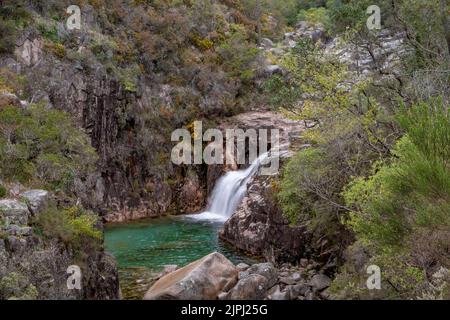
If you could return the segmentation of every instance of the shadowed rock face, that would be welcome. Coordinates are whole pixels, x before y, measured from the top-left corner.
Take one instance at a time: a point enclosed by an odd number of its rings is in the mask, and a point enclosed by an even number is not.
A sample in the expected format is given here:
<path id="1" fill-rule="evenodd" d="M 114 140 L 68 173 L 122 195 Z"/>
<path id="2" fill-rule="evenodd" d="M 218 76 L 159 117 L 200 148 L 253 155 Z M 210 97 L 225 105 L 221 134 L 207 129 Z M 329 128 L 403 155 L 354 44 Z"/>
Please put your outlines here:
<path id="1" fill-rule="evenodd" d="M 173 299 L 180 300 L 213 300 L 217 299 L 220 293 L 229 290 L 236 284 L 238 276 L 238 270 L 231 262 L 222 255 L 218 253 L 213 253 L 180 269 L 162 277 L 149 289 L 144 298 L 146 300 L 169 300 Z"/>

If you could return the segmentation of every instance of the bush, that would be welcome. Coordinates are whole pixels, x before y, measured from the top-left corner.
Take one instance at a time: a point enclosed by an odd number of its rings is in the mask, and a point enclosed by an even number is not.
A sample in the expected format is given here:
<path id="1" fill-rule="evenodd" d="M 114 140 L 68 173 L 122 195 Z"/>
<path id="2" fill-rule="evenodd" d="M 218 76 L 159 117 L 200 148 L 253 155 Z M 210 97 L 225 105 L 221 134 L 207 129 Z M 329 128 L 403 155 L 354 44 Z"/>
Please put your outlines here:
<path id="1" fill-rule="evenodd" d="M 52 109 L 48 110 L 41 106 L 34 105 L 27 109 L 21 109 L 13 107 L 6 107 L 0 111 L 0 176 L 6 180 L 16 180 L 26 184 L 36 184 L 43 188 L 71 193 L 75 177 L 83 178 L 95 169 L 97 157 L 94 149 L 90 146 L 89 139 L 84 132 L 74 126 L 69 115 L 64 112 Z"/>
<path id="2" fill-rule="evenodd" d="M 343 194 L 348 206 L 355 208 L 350 217 L 349 225 L 356 234 L 357 238 L 369 248 L 373 255 L 373 259 L 384 271 L 384 275 L 400 297 L 415 298 L 418 294 L 419 284 L 423 283 L 425 276 L 429 277 L 438 267 L 450 265 L 449 254 L 450 246 L 450 111 L 441 100 L 434 100 L 426 103 L 422 102 L 399 115 L 399 121 L 406 133 L 398 142 L 393 152 L 396 158 L 379 163 L 373 169 L 374 174 L 367 178 L 357 178 L 348 186 Z"/>
<path id="3" fill-rule="evenodd" d="M 13 272 L 0 279 L 0 299 L 9 300 L 32 300 L 37 299 L 38 295 L 37 289 L 31 284 L 27 278 L 20 274 L 15 272 Z"/>
<path id="4" fill-rule="evenodd" d="M 51 208 L 40 214 L 34 224 L 36 233 L 48 239 L 58 239 L 77 251 L 99 245 L 102 238 L 102 232 L 96 229 L 96 225 L 98 222 L 98 216 L 94 214 L 77 207 L 70 208 L 64 209 Z"/>

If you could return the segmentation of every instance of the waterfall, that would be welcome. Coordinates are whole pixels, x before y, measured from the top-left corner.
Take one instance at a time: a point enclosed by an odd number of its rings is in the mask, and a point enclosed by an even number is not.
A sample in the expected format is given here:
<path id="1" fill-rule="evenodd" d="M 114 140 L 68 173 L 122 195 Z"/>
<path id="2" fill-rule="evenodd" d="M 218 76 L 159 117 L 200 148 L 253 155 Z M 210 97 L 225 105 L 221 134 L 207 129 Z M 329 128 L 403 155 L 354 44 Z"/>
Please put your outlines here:
<path id="1" fill-rule="evenodd" d="M 257 173 L 259 168 L 268 158 L 268 154 L 266 153 L 257 158 L 248 169 L 229 172 L 219 179 L 214 188 L 208 209 L 204 212 L 199 214 L 189 216 L 189 217 L 200 220 L 211 220 L 224 222 L 231 217 L 241 202 L 247 191 L 247 184 L 253 176 Z"/>

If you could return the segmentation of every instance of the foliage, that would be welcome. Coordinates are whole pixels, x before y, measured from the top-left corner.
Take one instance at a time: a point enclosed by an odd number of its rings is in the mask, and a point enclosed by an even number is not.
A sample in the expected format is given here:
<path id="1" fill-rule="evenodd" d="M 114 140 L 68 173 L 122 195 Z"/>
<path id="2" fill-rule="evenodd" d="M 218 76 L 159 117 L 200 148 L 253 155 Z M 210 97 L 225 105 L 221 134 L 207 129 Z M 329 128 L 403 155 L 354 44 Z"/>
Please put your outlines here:
<path id="1" fill-rule="evenodd" d="M 33 285 L 29 283 L 28 279 L 22 275 L 16 272 L 12 272 L 0 279 L 0 299 L 11 300 L 32 300 L 37 299 L 38 295 L 37 289 Z"/>
<path id="2" fill-rule="evenodd" d="M 437 261 L 441 260 L 447 263 L 444 252 L 448 249 L 448 241 L 450 233 L 450 124 L 450 111 L 438 101 L 434 101 L 427 103 L 421 103 L 413 107 L 400 116 L 400 122 L 408 135 L 398 141 L 394 153 L 396 157 L 392 162 L 379 167 L 375 174 L 366 179 L 362 178 L 356 178 L 344 193 L 347 204 L 356 207 L 349 223 L 361 240 L 381 248 L 402 247 L 407 243 L 408 239 L 418 242 L 426 240 L 421 238 L 434 232 L 443 236 L 436 239 L 435 248 L 442 251 L 443 257 L 430 257 L 429 261 L 421 261 L 421 267 L 429 268 Z M 422 254 L 411 249 L 411 254 Z"/>
<path id="3" fill-rule="evenodd" d="M 0 175 L 6 180 L 17 180 L 23 183 L 34 184 L 57 191 L 71 192 L 75 177 L 82 178 L 93 170 L 97 157 L 84 132 L 74 126 L 69 116 L 64 112 L 52 109 L 46 109 L 42 106 L 34 105 L 27 109 L 21 109 L 13 107 L 6 107 L 0 111 Z"/>
<path id="4" fill-rule="evenodd" d="M 39 215 L 36 220 L 34 227 L 37 233 L 47 239 L 57 239 L 74 249 L 78 251 L 82 249 L 87 251 L 87 248 L 97 247 L 102 239 L 102 232 L 95 227 L 98 222 L 98 216 L 78 207 L 73 207 L 64 209 L 51 208 Z"/>

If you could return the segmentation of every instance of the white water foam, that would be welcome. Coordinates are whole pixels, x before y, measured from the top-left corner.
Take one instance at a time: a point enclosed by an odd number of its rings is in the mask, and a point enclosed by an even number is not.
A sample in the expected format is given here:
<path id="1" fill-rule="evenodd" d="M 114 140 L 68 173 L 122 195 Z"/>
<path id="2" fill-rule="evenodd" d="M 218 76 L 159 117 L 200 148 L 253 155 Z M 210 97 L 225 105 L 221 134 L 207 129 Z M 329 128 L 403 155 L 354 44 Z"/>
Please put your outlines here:
<path id="1" fill-rule="evenodd" d="M 227 221 L 233 214 L 241 202 L 247 191 L 247 184 L 252 177 L 257 173 L 259 168 L 269 157 L 266 152 L 253 162 L 250 167 L 244 170 L 233 171 L 229 172 L 219 179 L 213 191 L 209 207 L 206 211 L 199 214 L 190 215 L 186 217 L 198 220 L 204 220 L 222 222 Z"/>

